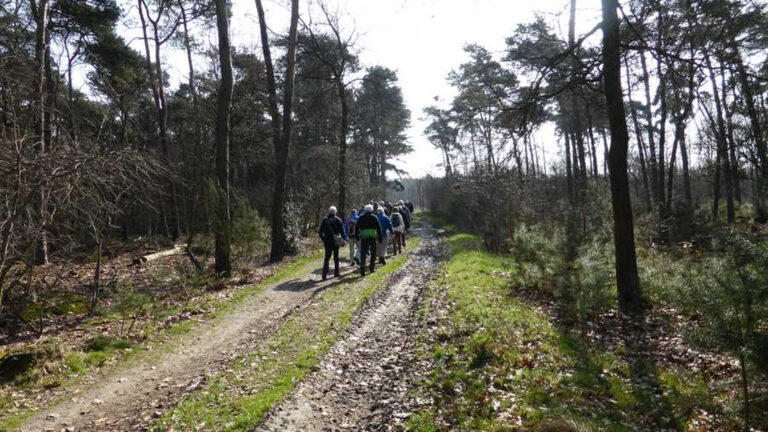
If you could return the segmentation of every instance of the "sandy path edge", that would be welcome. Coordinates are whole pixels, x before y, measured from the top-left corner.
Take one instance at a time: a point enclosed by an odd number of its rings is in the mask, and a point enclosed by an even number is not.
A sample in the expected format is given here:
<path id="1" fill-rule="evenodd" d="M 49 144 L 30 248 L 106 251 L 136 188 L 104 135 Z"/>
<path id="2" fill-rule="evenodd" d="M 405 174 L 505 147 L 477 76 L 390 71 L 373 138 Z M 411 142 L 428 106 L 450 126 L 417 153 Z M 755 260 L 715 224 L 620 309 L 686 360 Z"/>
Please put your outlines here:
<path id="1" fill-rule="evenodd" d="M 237 354 L 246 350 L 273 332 L 286 317 L 309 302 L 320 292 L 337 283 L 340 279 L 330 279 L 324 282 L 313 272 L 320 264 L 315 261 L 306 266 L 298 277 L 278 281 L 245 299 L 224 315 L 204 324 L 174 344 L 172 350 L 158 359 L 152 356 L 146 356 L 104 375 L 97 374 L 73 388 L 69 399 L 42 409 L 25 421 L 18 430 L 23 432 L 58 431 L 67 428 L 77 431 L 97 430 L 102 431 L 133 430 L 142 417 L 161 413 L 175 397 L 196 388 Z M 352 270 L 344 268 L 345 273 Z M 165 349 L 160 345 L 157 350 Z"/>

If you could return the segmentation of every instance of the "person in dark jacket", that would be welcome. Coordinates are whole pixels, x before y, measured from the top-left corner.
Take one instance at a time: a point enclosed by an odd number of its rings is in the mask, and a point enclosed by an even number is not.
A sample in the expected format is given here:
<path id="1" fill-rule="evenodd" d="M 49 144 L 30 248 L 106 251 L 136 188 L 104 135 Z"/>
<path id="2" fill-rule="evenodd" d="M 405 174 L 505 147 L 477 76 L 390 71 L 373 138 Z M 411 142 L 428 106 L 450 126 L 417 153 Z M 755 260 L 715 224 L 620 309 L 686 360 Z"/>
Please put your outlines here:
<path id="1" fill-rule="evenodd" d="M 406 247 L 406 234 L 409 232 L 411 224 L 411 214 L 409 210 L 405 205 L 404 201 L 400 199 L 399 204 L 400 211 L 404 222 L 405 230 L 401 238 L 403 247 Z"/>
<path id="2" fill-rule="evenodd" d="M 365 267 L 366 257 L 369 252 L 371 256 L 370 261 L 370 272 L 374 272 L 375 269 L 377 244 L 383 241 L 382 229 L 379 221 L 377 217 L 373 212 L 373 206 L 369 204 L 365 208 L 365 212 L 359 218 L 356 227 L 356 233 L 361 240 L 361 275 L 365 277 Z"/>
<path id="3" fill-rule="evenodd" d="M 406 205 L 409 210 L 410 214 L 414 214 L 414 206 L 412 202 L 411 201 L 407 201 L 409 202 L 406 202 Z"/>
<path id="4" fill-rule="evenodd" d="M 327 217 L 320 223 L 319 235 L 324 244 L 325 254 L 322 275 L 322 279 L 326 280 L 329 269 L 329 261 L 332 254 L 334 261 L 334 276 L 339 278 L 339 248 L 342 242 L 338 239 L 348 240 L 342 222 L 337 216 L 337 207 L 331 206 Z"/>

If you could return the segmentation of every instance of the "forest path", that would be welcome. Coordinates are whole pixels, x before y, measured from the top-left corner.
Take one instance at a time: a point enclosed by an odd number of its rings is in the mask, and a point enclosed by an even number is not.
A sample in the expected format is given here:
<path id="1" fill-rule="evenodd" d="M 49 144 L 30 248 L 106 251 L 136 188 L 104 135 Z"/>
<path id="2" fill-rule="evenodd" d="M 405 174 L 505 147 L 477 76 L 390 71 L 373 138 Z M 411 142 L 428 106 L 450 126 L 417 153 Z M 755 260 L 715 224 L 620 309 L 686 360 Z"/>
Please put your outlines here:
<path id="1" fill-rule="evenodd" d="M 438 265 L 444 254 L 444 248 L 435 230 L 423 223 L 422 228 L 411 230 L 422 238 L 420 247 L 412 253 L 404 268 L 394 276 L 388 287 L 379 291 L 372 300 L 369 307 L 357 315 L 352 331 L 334 346 L 323 359 L 316 372 L 300 384 L 292 395 L 271 411 L 257 431 L 261 432 L 284 431 L 334 431 L 353 430 L 379 431 L 398 430 L 398 424 L 405 420 L 412 409 L 405 400 L 406 392 L 414 387 L 416 380 L 427 370 L 417 356 L 417 336 L 423 323 L 420 314 L 423 292 L 428 283 L 438 275 Z"/>
<path id="2" fill-rule="evenodd" d="M 42 410 L 23 422 L 19 430 L 27 432 L 54 431 L 109 431 L 142 430 L 168 408 L 174 406 L 183 395 L 199 387 L 206 379 L 228 364 L 238 354 L 247 352 L 272 333 L 287 316 L 311 303 L 318 294 L 343 280 L 338 278 L 321 281 L 319 272 L 322 262 L 314 261 L 306 266 L 297 277 L 276 282 L 244 300 L 226 314 L 196 328 L 169 347 L 158 346 L 146 356 L 142 355 L 129 364 L 103 375 L 95 374 L 74 388 L 67 399 Z M 354 271 L 349 266 L 341 265 L 343 274 Z"/>

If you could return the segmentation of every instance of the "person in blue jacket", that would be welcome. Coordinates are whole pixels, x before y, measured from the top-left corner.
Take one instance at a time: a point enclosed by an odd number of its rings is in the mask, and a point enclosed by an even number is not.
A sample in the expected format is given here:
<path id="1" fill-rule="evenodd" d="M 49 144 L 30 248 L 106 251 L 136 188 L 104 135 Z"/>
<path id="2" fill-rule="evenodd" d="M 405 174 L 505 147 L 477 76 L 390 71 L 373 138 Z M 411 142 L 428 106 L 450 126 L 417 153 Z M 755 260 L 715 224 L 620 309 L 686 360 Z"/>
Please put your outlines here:
<path id="1" fill-rule="evenodd" d="M 388 244 L 388 239 L 391 238 L 394 233 L 394 230 L 390 218 L 386 215 L 383 207 L 379 207 L 377 216 L 382 230 L 382 241 L 378 244 L 379 252 L 379 263 L 382 265 L 386 264 L 386 256 Z"/>

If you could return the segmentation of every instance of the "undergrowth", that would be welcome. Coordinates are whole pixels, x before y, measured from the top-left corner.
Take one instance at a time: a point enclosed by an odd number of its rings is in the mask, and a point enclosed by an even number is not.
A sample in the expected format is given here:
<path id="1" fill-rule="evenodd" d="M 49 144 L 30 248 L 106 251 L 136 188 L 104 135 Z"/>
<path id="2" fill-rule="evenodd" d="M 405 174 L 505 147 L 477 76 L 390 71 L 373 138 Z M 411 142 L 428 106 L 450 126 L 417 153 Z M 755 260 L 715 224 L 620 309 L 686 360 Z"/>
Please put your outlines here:
<path id="1" fill-rule="evenodd" d="M 646 357 L 632 355 L 626 347 L 584 337 L 578 326 L 564 326 L 552 302 L 542 301 L 551 296 L 556 299 L 564 283 L 573 283 L 575 277 L 563 281 L 563 264 L 555 252 L 556 241 L 532 232 L 522 233 L 517 248 L 523 261 L 486 252 L 479 237 L 454 231 L 448 239 L 453 254 L 442 270 L 442 276 L 432 290 L 443 295 L 443 305 L 448 311 L 433 333 L 427 336 L 423 350 L 434 367 L 421 387 L 422 396 L 432 399 L 431 407 L 410 417 L 407 430 L 422 432 L 460 430 L 499 431 L 528 430 L 590 431 L 681 430 L 731 430 L 739 427 L 730 393 L 710 385 L 710 376 L 684 368 L 658 364 Z M 576 294 L 576 300 L 583 302 L 582 318 L 594 317 L 614 306 L 609 254 L 598 249 L 583 251 L 581 261 L 569 269 L 578 275 L 585 294 Z"/>
<path id="2" fill-rule="evenodd" d="M 43 406 L 33 405 L 20 397 L 26 392 L 33 397 L 38 392 L 56 391 L 58 396 L 43 405 L 52 404 L 63 398 L 85 378 L 98 370 L 117 367 L 133 360 L 138 355 L 143 356 L 139 360 L 152 362 L 178 345 L 184 335 L 191 333 L 206 322 L 222 319 L 244 300 L 269 286 L 301 273 L 319 258 L 319 253 L 288 261 L 277 268 L 273 275 L 258 283 L 240 288 L 230 296 L 214 297 L 202 297 L 197 301 L 182 305 L 148 304 L 136 296 L 127 297 L 112 310 L 104 312 L 95 323 L 103 326 L 105 322 L 116 323 L 125 330 L 130 326 L 131 308 L 150 308 L 153 319 L 144 323 L 132 334 L 98 334 L 73 346 L 66 345 L 57 339 L 48 339 L 36 344 L 22 346 L 9 350 L 0 350 L 0 407 L 9 399 L 14 399 L 18 402 L 0 411 L 0 431 L 14 429 Z M 165 318 L 194 310 L 210 311 L 202 314 L 203 320 L 186 319 L 170 325 L 162 324 Z M 18 366 L 7 368 L 3 366 L 4 361 Z M 20 362 L 14 362 L 14 358 L 21 358 Z M 96 325 L 86 322 L 85 326 Z"/>

